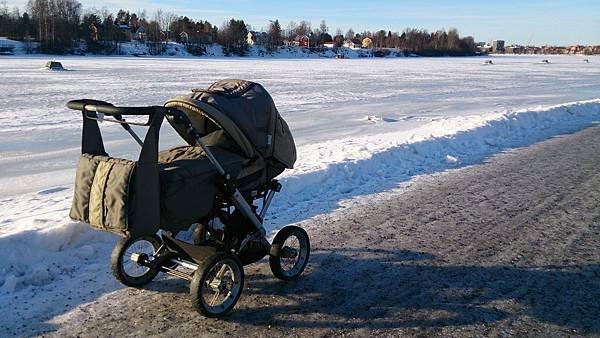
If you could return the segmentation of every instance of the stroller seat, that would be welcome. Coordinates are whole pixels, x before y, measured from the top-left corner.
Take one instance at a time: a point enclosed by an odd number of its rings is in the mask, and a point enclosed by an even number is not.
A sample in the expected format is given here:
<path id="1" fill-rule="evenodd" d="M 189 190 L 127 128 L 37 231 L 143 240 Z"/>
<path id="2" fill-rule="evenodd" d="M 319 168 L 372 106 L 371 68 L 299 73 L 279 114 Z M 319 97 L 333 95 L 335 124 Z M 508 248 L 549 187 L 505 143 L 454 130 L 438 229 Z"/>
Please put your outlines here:
<path id="1" fill-rule="evenodd" d="M 217 174 L 215 169 L 199 146 L 179 146 L 168 150 L 160 151 L 158 155 L 158 165 L 160 172 L 160 181 L 166 183 L 173 183 L 193 177 Z M 223 166 L 230 172 L 237 174 L 245 164 L 249 163 L 249 160 L 245 159 L 241 156 L 224 150 L 212 147 L 211 151 Z"/>
<path id="2" fill-rule="evenodd" d="M 158 158 L 161 204 L 161 228 L 165 230 L 178 231 L 187 229 L 189 225 L 208 215 L 214 206 L 215 197 L 219 191 L 219 186 L 222 182 L 220 176 L 205 154 L 199 146 L 182 146 L 159 152 Z M 212 153 L 229 173 L 235 176 L 251 161 L 238 155 L 222 149 L 211 147 Z"/>

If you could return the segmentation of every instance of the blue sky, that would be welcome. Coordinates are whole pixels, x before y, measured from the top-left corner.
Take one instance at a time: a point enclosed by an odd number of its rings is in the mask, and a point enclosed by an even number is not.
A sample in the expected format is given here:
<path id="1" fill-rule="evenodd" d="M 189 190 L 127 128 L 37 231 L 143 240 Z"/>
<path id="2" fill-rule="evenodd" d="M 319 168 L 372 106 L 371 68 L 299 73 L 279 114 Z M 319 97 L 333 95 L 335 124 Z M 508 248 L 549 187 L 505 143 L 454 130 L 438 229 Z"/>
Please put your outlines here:
<path id="1" fill-rule="evenodd" d="M 297 22 L 304 19 L 316 26 L 324 19 L 333 33 L 338 27 L 344 31 L 351 27 L 356 31 L 385 29 L 395 31 L 400 31 L 407 27 L 432 29 L 457 27 L 462 35 L 473 35 L 477 41 L 488 41 L 494 39 L 505 39 L 508 43 L 559 44 L 600 44 L 600 0 L 556 0 L 552 1 L 530 0 L 481 1 L 469 0 L 455 0 L 451 1 L 439 0 L 408 0 L 400 1 L 382 0 L 353 2 L 340 0 L 324 0 L 283 1 L 269 0 L 256 1 L 244 0 L 203 1 L 173 0 L 160 1 L 120 0 L 104 0 L 98 1 L 80 0 L 86 9 L 105 7 L 112 11 L 122 8 L 132 11 L 146 10 L 149 17 L 158 8 L 194 18 L 207 20 L 219 26 L 228 18 L 242 18 L 256 29 L 267 27 L 269 20 L 279 18 L 284 28 L 291 19 Z M 24 7 L 27 0 L 7 0 L 7 5 Z"/>

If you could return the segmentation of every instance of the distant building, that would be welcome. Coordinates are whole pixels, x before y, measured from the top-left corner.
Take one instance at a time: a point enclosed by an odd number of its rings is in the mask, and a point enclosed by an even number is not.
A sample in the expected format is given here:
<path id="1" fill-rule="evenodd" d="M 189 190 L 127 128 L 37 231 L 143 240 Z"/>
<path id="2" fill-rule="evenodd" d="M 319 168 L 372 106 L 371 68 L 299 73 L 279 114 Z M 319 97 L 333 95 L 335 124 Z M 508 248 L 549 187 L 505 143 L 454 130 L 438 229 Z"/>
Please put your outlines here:
<path id="1" fill-rule="evenodd" d="M 362 47 L 362 43 L 360 40 L 356 39 L 348 39 L 344 41 L 343 46 L 343 47 L 351 49 L 359 49 Z"/>
<path id="2" fill-rule="evenodd" d="M 587 46 L 585 50 L 584 49 L 584 54 L 589 55 L 596 54 L 600 54 L 600 45 L 596 45 L 594 46 Z"/>
<path id="3" fill-rule="evenodd" d="M 127 41 L 131 41 L 132 39 L 132 32 L 130 27 L 129 24 L 123 23 L 121 23 L 117 25 L 117 27 L 122 35 L 123 38 Z M 96 33 L 97 35 L 97 30 Z"/>
<path id="4" fill-rule="evenodd" d="M 503 40 L 493 40 L 491 44 L 491 52 L 494 53 L 501 53 L 505 51 L 505 41 Z"/>
<path id="5" fill-rule="evenodd" d="M 96 42 L 98 41 L 98 30 L 96 26 L 93 23 L 89 25 L 90 31 L 90 37 L 91 41 Z"/>
<path id="6" fill-rule="evenodd" d="M 525 52 L 525 48 L 524 46 L 516 45 L 511 45 L 506 47 L 505 48 L 505 52 L 509 54 L 524 54 Z"/>
<path id="7" fill-rule="evenodd" d="M 179 41 L 183 43 L 188 43 L 189 41 L 189 34 L 187 32 L 183 31 L 179 34 Z"/>
<path id="8" fill-rule="evenodd" d="M 324 42 L 323 45 L 324 47 L 329 48 L 334 48 L 336 44 L 336 42 L 332 41 L 328 41 L 330 42 Z"/>
<path id="9" fill-rule="evenodd" d="M 295 38 L 293 42 L 294 45 L 299 46 L 303 48 L 308 48 L 309 46 L 310 40 L 308 36 L 306 35 L 300 35 Z"/>
<path id="10" fill-rule="evenodd" d="M 373 42 L 371 38 L 367 37 L 362 40 L 362 48 L 366 48 L 368 49 L 372 48 L 373 44 Z"/>
<path id="11" fill-rule="evenodd" d="M 568 54 L 568 50 L 567 47 L 559 46 L 551 46 L 547 45 L 542 47 L 542 54 Z"/>
<path id="12" fill-rule="evenodd" d="M 269 38 L 267 33 L 265 32 L 251 31 L 247 34 L 246 42 L 250 45 L 267 45 L 269 41 Z"/>
<path id="13" fill-rule="evenodd" d="M 147 36 L 146 32 L 144 28 L 145 27 L 139 27 L 136 31 L 134 35 L 134 39 L 136 40 L 145 41 Z"/>
<path id="14" fill-rule="evenodd" d="M 525 49 L 525 54 L 541 54 L 541 48 L 536 46 L 526 46 Z"/>
<path id="15" fill-rule="evenodd" d="M 568 53 L 571 54 L 584 54 L 586 49 L 586 46 L 580 45 L 573 45 L 575 46 L 571 46 L 567 47 Z"/>
<path id="16" fill-rule="evenodd" d="M 485 42 L 477 42 L 476 45 L 480 54 L 486 54 L 490 53 L 491 49 L 491 45 Z"/>

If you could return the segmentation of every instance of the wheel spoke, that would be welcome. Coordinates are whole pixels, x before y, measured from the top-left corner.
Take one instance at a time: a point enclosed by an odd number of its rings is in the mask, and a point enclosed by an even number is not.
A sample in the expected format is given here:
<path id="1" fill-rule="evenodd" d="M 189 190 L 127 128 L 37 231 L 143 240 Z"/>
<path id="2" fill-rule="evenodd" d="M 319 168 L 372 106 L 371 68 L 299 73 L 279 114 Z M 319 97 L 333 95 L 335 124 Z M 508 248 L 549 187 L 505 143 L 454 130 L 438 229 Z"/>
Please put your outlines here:
<path id="1" fill-rule="evenodd" d="M 153 244 L 149 241 L 144 239 L 140 239 L 140 240 L 133 242 L 125 251 L 122 258 L 122 269 L 125 275 L 131 278 L 138 278 L 143 276 L 149 272 L 150 268 L 146 266 L 143 266 L 131 260 L 131 256 L 135 253 L 140 254 L 146 254 L 150 260 L 155 252 Z"/>
<path id="2" fill-rule="evenodd" d="M 298 235 L 293 233 L 283 242 L 283 248 L 286 248 L 295 252 L 295 257 L 280 257 L 282 269 L 284 273 L 291 276 L 295 274 L 298 266 L 301 266 L 303 263 L 303 258 L 302 252 L 304 248 L 300 239 Z"/>
<path id="3" fill-rule="evenodd" d="M 216 291 L 209 305 L 212 307 L 218 298 L 219 294 L 220 296 L 220 291 L 221 290 L 217 289 L 217 293 Z"/>
<path id="4" fill-rule="evenodd" d="M 240 265 L 230 258 L 225 258 L 216 262 L 204 272 L 204 281 L 200 286 L 200 298 L 204 309 L 210 313 L 217 315 L 229 310 L 237 300 L 241 291 L 242 284 L 239 281 L 243 280 L 243 272 Z"/>
<path id="5" fill-rule="evenodd" d="M 287 226 L 280 230 L 274 240 L 274 244 L 280 245 L 281 250 L 279 255 L 269 257 L 271 268 L 276 277 L 285 280 L 294 280 L 302 273 L 307 264 L 310 248 L 310 242 L 308 236 L 304 230 L 296 226 Z"/>
<path id="6" fill-rule="evenodd" d="M 216 276 L 216 278 L 220 278 L 219 279 L 223 277 L 223 275 L 228 267 L 226 264 L 222 264 L 222 265 L 219 270 Z"/>

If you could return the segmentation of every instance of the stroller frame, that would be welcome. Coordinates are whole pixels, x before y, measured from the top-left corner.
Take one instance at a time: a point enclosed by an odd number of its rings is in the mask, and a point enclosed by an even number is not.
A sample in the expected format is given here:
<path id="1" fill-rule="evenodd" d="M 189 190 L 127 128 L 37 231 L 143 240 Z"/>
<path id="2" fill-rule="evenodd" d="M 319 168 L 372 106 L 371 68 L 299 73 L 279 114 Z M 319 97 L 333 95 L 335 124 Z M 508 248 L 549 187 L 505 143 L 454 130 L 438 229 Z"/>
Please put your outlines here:
<path id="1" fill-rule="evenodd" d="M 159 271 L 191 282 L 190 289 L 193 307 L 207 317 L 219 317 L 229 312 L 235 305 L 241 294 L 244 276 L 240 256 L 251 242 L 260 243 L 263 250 L 244 264 L 255 262 L 268 254 L 271 268 L 276 277 L 287 281 L 297 279 L 307 265 L 310 251 L 310 244 L 307 233 L 301 228 L 293 226 L 284 227 L 275 237 L 271 244 L 267 239 L 263 220 L 276 192 L 280 192 L 281 184 L 274 178 L 262 187 L 244 195 L 236 186 L 235 181 L 202 140 L 202 136 L 194 127 L 186 114 L 179 109 L 160 106 L 130 107 L 118 107 L 103 101 L 84 99 L 69 101 L 66 107 L 82 112 L 84 123 L 82 142 L 82 152 L 106 154 L 97 122 L 107 121 L 120 124 L 142 148 L 137 168 L 142 178 L 158 181 L 157 177 L 151 176 L 152 162 L 156 165 L 156 158 L 158 151 L 158 131 L 165 117 L 171 122 L 185 126 L 186 133 L 203 151 L 222 179 L 223 185 L 222 201 L 218 196 L 216 209 L 228 218 L 232 216 L 232 207 L 255 228 L 239 242 L 232 245 L 225 229 L 220 242 L 208 241 L 208 223 L 203 226 L 193 244 L 177 239 L 171 231 L 161 230 L 161 237 L 157 235 L 156 215 L 146 215 L 140 222 L 145 231 L 141 232 L 133 231 L 115 245 L 111 259 L 111 268 L 116 278 L 127 286 L 140 287 L 150 282 Z M 127 276 L 122 267 L 128 260 L 147 270 L 142 276 Z M 207 289 L 218 293 L 227 292 L 222 304 L 213 307 L 215 295 L 209 303 L 203 297 L 203 292 Z M 137 241 L 149 242 L 152 246 L 151 252 L 129 252 Z M 144 141 L 132 130 L 131 125 L 145 126 L 149 127 Z M 123 116 L 148 116 L 148 121 L 144 123 L 126 121 Z M 284 244 L 294 236 L 299 244 L 297 249 Z M 292 260 L 296 262 L 289 271 L 284 268 L 282 260 Z M 262 198 L 263 202 L 259 213 L 251 201 Z M 221 215 L 211 215 L 208 219 L 221 219 Z M 179 271 L 177 267 L 182 267 L 192 272 Z M 227 285 L 232 286 L 231 290 L 227 289 Z M 224 226 L 230 226 L 226 220 Z M 224 278 L 229 272 L 230 278 Z"/>

